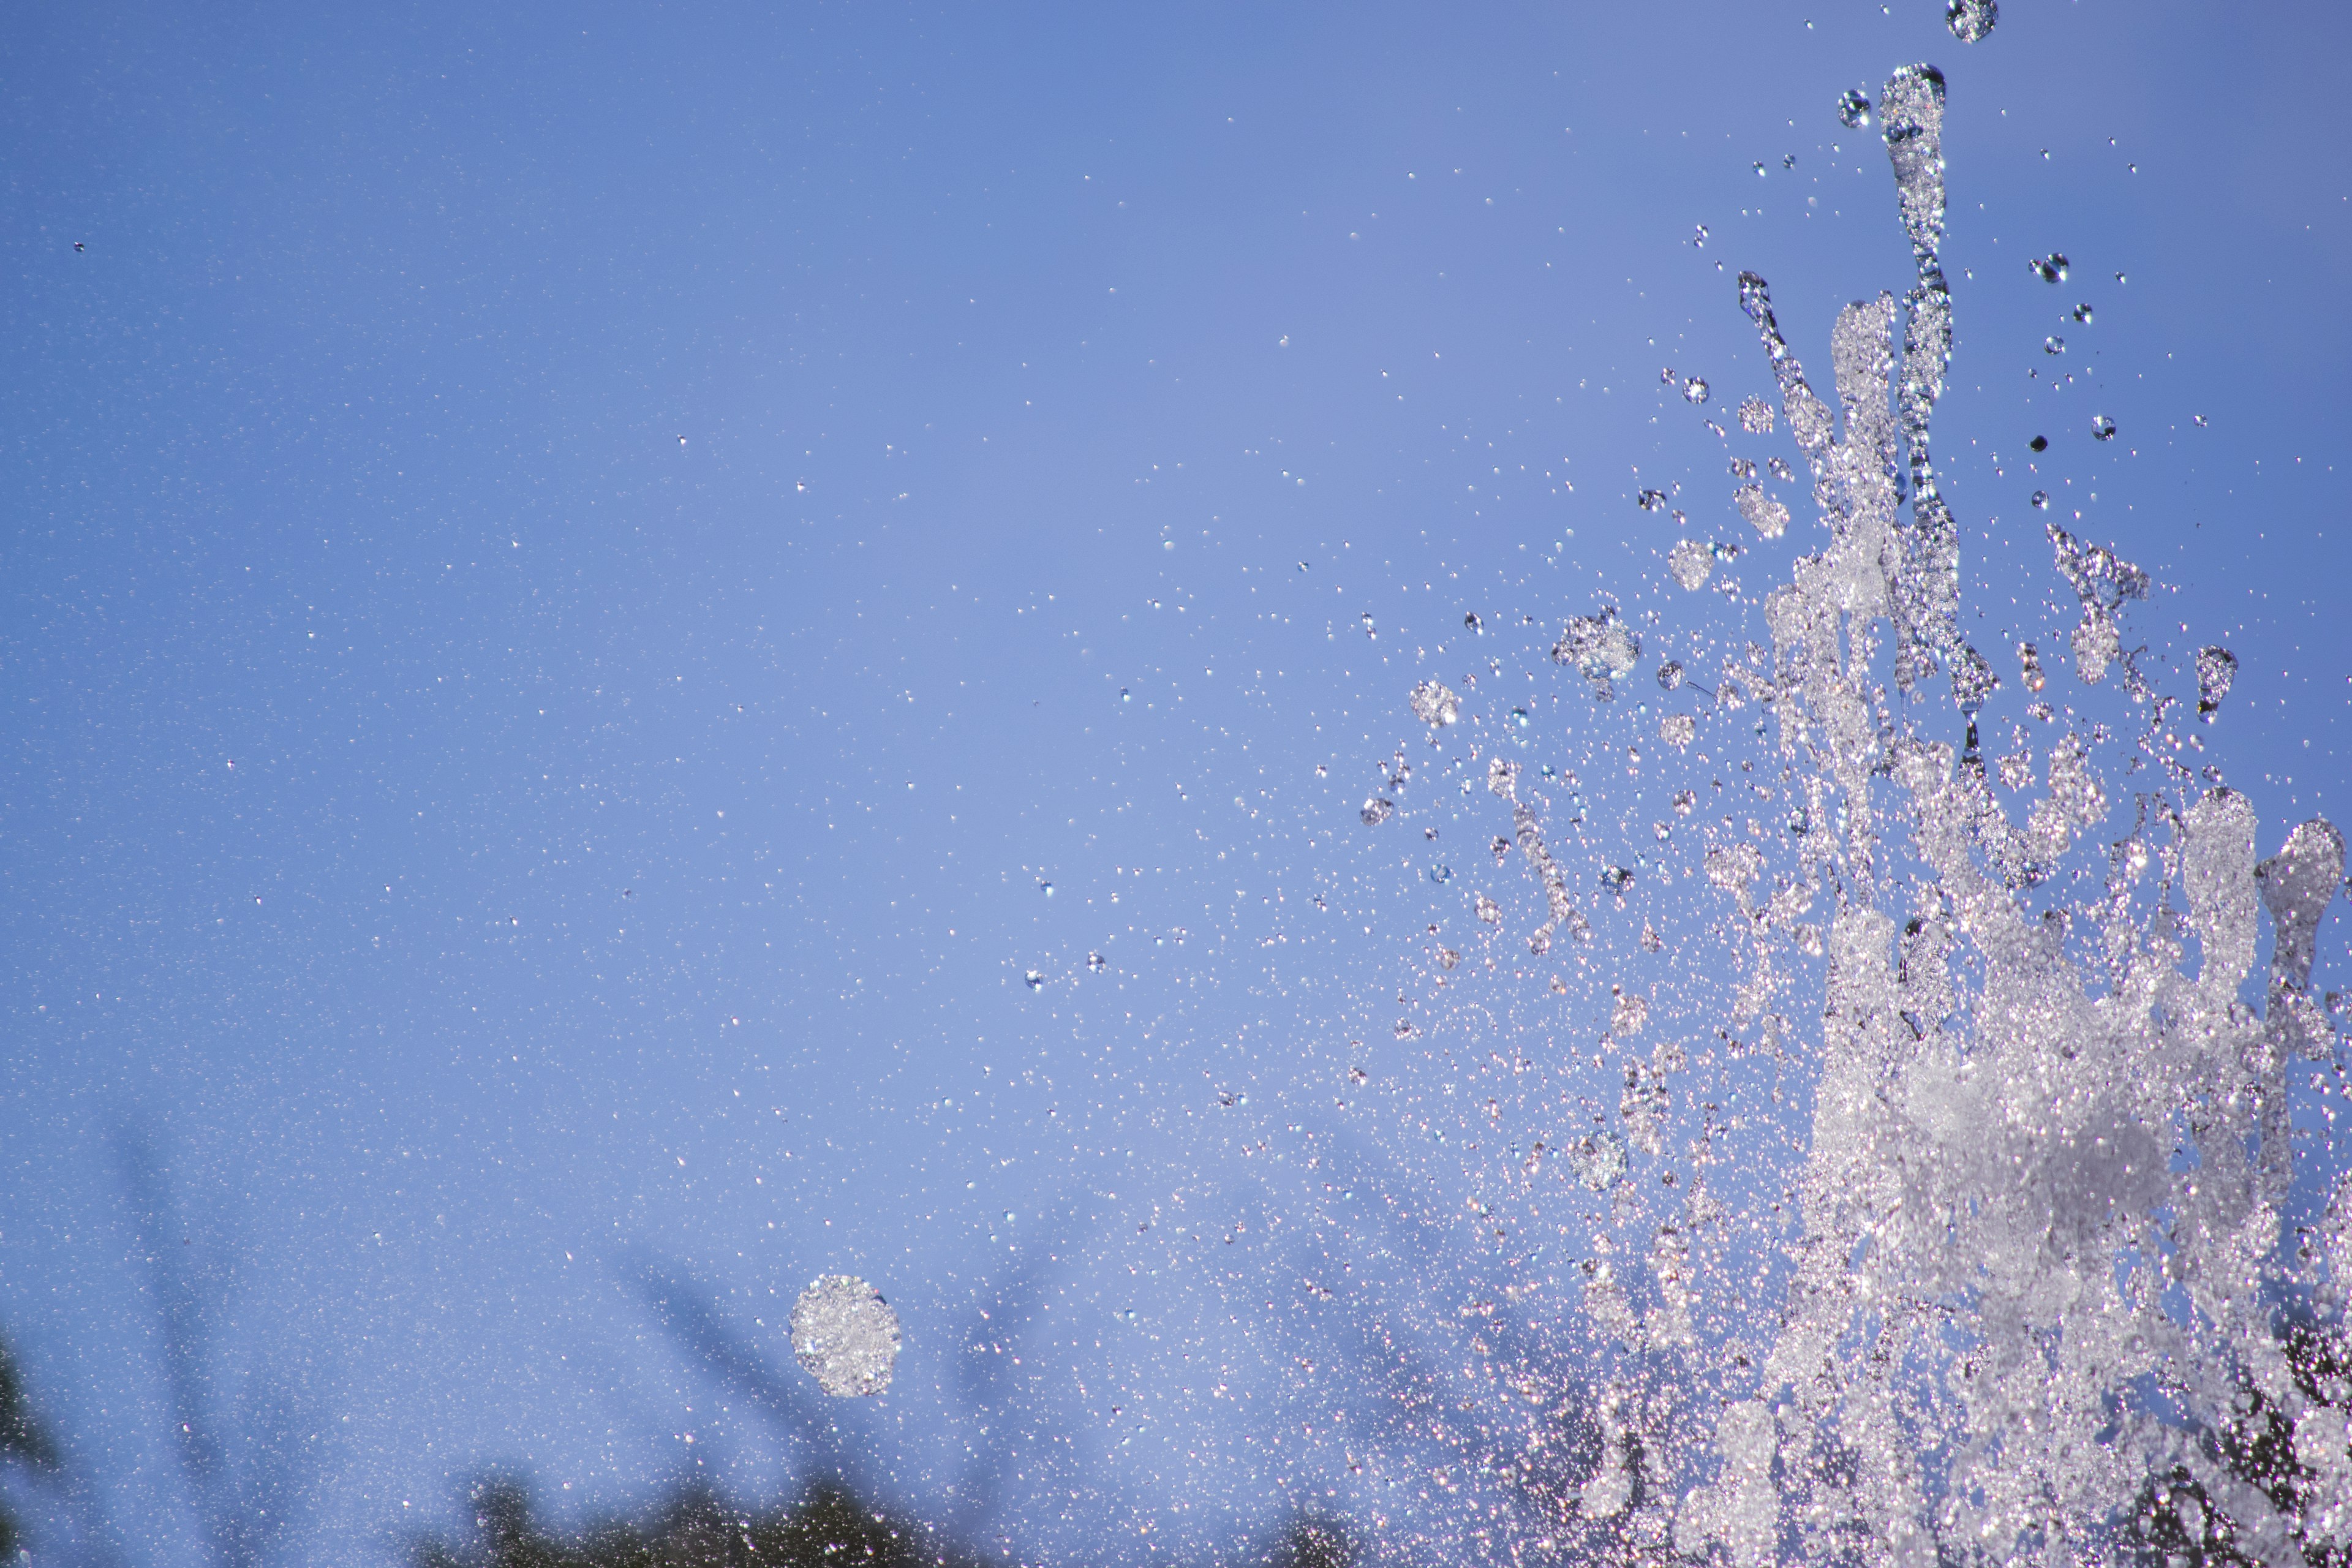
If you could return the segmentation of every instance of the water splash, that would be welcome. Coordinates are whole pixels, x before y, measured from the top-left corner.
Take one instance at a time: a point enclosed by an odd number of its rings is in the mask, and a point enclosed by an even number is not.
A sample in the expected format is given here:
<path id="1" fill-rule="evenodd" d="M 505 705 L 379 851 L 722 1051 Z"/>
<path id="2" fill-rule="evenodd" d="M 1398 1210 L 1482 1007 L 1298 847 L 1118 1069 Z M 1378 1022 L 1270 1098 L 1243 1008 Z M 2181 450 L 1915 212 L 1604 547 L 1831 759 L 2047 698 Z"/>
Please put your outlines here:
<path id="1" fill-rule="evenodd" d="M 1598 1240 L 1581 1272 L 1592 1334 L 1634 1358 L 1596 1396 L 1601 1439 L 1586 1479 L 1534 1512 L 1530 1533 L 1696 1561 L 2044 1562 L 2107 1560 L 2187 1509 L 2251 1561 L 2336 1562 L 2352 1544 L 2346 1388 L 2308 1369 L 2352 1364 L 2342 1346 L 2294 1362 L 2273 1331 L 2283 1303 L 2302 1303 L 2313 1333 L 2340 1339 L 2352 1260 L 2352 1176 L 2340 1180 L 2313 1237 L 2294 1247 L 2285 1218 L 2298 1175 L 2286 1065 L 2336 1058 L 2342 1015 L 2312 995 L 2316 931 L 2344 879 L 2343 837 L 2315 818 L 2259 865 L 2253 804 L 2180 760 L 2187 704 L 2157 690 L 2122 632 L 2151 579 L 2111 548 L 2049 525 L 2053 565 L 2081 607 L 2067 643 L 2082 687 L 2115 686 L 2138 715 L 2129 769 L 2149 775 L 2093 890 L 2067 905 L 2051 895 L 2113 810 L 2102 726 L 2034 700 L 2029 716 L 2058 728 L 2000 761 L 2003 784 L 2040 791 L 2017 820 L 1993 795 L 1978 726 L 2000 680 L 1959 630 L 1959 530 L 1940 489 L 1930 437 L 1954 340 L 1944 270 L 1943 76 L 1924 64 L 1894 72 L 1879 104 L 1915 283 L 1842 309 L 1830 331 L 1835 408 L 1814 390 L 1756 273 L 1738 279 L 1828 537 L 1763 604 L 1771 645 L 1717 677 L 1717 717 L 1759 699 L 1774 726 L 1787 836 L 1708 830 L 1698 869 L 1729 910 L 1717 928 L 1734 994 L 1717 1032 L 1730 1050 L 1811 1071 L 1813 1093 L 1786 1246 L 1762 1265 L 1710 1227 L 1725 1212 L 1695 1178 L 1681 1209 L 1654 1226 L 1646 1258 Z M 1664 1043 L 1647 1061 L 1624 1058 L 1618 1134 L 1589 1132 L 1562 1150 L 1577 1180 L 1629 1215 L 1631 1160 L 1669 1151 L 1682 1059 Z M 1640 650 L 1613 611 L 1575 619 L 1552 653 L 1606 692 Z M 1489 770 L 1558 923 L 1574 906 L 1507 762 Z M 2263 1410 L 2284 1480 L 2257 1487 L 2223 1438 Z M 1801 953 L 1825 957 L 1817 1036 L 1776 1010 Z M 1932 705 L 1888 702 L 1885 670 L 1903 692 L 1943 673 L 1966 738 L 1955 745 Z M 2209 720 L 2227 692 L 2236 660 L 2212 647 L 2197 656 L 2198 714 Z M 1621 1047 L 1652 1012 L 1617 991 L 1604 1043 Z M 2261 1010 L 2244 1002 L 2266 913 L 2274 934 Z M 1734 498 L 1759 534 L 1780 534 L 1764 494 L 1751 480 Z M 2048 680 L 2033 642 L 2015 647 L 2029 696 Z M 1778 1316 L 1759 1323 L 1750 1296 L 1777 1269 Z M 1703 1173 L 1715 1125 L 1703 1121 L 1687 1166 Z M 1770 409 L 1751 398 L 1742 428 L 1769 431 Z M 1622 900 L 1637 879 L 1621 865 L 1601 874 Z M 1692 556 L 1677 545 L 1668 570 L 1690 588 Z M 2055 282 L 2067 264 L 2055 254 L 2032 265 Z"/>

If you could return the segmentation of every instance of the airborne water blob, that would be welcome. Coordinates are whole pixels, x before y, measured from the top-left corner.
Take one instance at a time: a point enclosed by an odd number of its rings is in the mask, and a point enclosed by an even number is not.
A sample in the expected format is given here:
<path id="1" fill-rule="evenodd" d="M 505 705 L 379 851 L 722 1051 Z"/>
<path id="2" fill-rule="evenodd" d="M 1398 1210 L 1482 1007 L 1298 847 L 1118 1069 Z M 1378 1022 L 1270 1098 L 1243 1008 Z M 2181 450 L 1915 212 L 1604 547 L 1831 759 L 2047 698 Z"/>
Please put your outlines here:
<path id="1" fill-rule="evenodd" d="M 2199 690 L 2198 716 L 2201 721 L 2211 723 L 2233 685 L 2238 668 L 2238 660 L 2231 651 L 2220 646 L 2207 646 L 2197 652 L 2195 665 Z"/>
<path id="2" fill-rule="evenodd" d="M 1948 0 L 1947 6 L 1947 22 L 1953 35 L 1968 44 L 1981 41 L 1994 29 L 1998 17 L 1998 0 Z"/>
<path id="3" fill-rule="evenodd" d="M 1409 704 L 1413 714 L 1423 722 L 1433 728 L 1441 728 L 1454 723 L 1459 717 L 1459 700 L 1455 693 L 1441 682 L 1433 679 L 1423 681 L 1415 686 L 1409 695 Z"/>
<path id="4" fill-rule="evenodd" d="M 821 1276 L 805 1289 L 793 1307 L 790 1321 L 790 1338 L 797 1361 L 826 1394 L 836 1397 L 879 1396 L 889 1388 L 900 1344 L 900 1329 L 897 1316 L 877 1290 L 865 1281 L 850 1275 Z"/>

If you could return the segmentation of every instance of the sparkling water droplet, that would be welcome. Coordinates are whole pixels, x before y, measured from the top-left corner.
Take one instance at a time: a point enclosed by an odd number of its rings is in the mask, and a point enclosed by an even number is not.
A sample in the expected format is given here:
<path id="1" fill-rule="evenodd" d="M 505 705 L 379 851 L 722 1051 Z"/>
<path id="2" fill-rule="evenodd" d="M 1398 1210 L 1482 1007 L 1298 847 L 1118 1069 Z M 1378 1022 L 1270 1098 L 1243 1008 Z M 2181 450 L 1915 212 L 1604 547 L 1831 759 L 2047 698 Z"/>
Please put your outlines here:
<path id="1" fill-rule="evenodd" d="M 2195 658 L 2199 688 L 2198 716 L 2201 721 L 2211 722 L 2232 685 L 2238 670 L 2238 659 L 2227 649 L 2217 645 L 2200 648 Z"/>
<path id="2" fill-rule="evenodd" d="M 1039 972 L 1033 969 L 1025 972 L 1024 982 L 1028 988 L 1034 990 L 1042 986 L 1045 977 Z"/>
<path id="3" fill-rule="evenodd" d="M 1433 727 L 1444 727 L 1455 722 L 1459 716 L 1459 699 L 1451 689 L 1436 680 L 1424 680 L 1414 687 L 1409 694 L 1409 704 L 1415 716 L 1424 723 Z"/>
<path id="4" fill-rule="evenodd" d="M 1685 380 L 1683 384 L 1683 394 L 1686 401 L 1694 405 L 1702 405 L 1707 402 L 1709 395 L 1708 384 L 1702 378 L 1694 376 Z"/>
<path id="5" fill-rule="evenodd" d="M 1054 895 L 1054 885 L 1049 881 L 1040 881 L 1039 888 L 1044 896 L 1050 898 Z"/>
<path id="6" fill-rule="evenodd" d="M 1838 103 L 1838 117 L 1842 124 L 1849 129 L 1858 129 L 1868 125 L 1872 108 L 1870 100 L 1858 89 L 1850 89 L 1842 95 Z"/>
<path id="7" fill-rule="evenodd" d="M 2050 504 L 2050 497 L 2046 491 L 2035 490 L 2031 499 L 2031 504 L 2037 510 L 2046 510 Z"/>
<path id="8" fill-rule="evenodd" d="M 1483 623 L 1480 616 L 1475 611 L 1465 615 L 1464 625 L 1466 629 L 1475 635 L 1483 635 Z"/>
<path id="9" fill-rule="evenodd" d="M 1738 408 L 1738 420 L 1743 430 L 1749 434 L 1759 435 L 1770 434 L 1774 428 L 1775 416 L 1772 406 L 1759 397 L 1752 395 L 1743 400 Z"/>
<path id="10" fill-rule="evenodd" d="M 1449 881 L 1452 874 L 1449 866 L 1441 863 L 1431 866 L 1428 872 L 1429 879 L 1433 883 L 1442 885 Z"/>
<path id="11" fill-rule="evenodd" d="M 1510 710 L 1509 722 L 1515 728 L 1524 731 L 1529 727 L 1531 721 L 1530 713 L 1525 707 L 1515 707 Z"/>
<path id="12" fill-rule="evenodd" d="M 878 1291 L 861 1279 L 847 1275 L 820 1276 L 799 1296 L 790 1317 L 790 1338 L 797 1361 L 828 1395 L 838 1397 L 878 1396 L 888 1389 L 902 1340 L 898 1317 Z"/>
<path id="13" fill-rule="evenodd" d="M 1368 797 L 1362 805 L 1360 813 L 1362 822 L 1367 826 L 1377 826 L 1388 820 L 1394 814 L 1395 806 L 1394 801 L 1382 797 Z"/>
<path id="14" fill-rule="evenodd" d="M 1684 666 L 1677 660 L 1668 660 L 1659 666 L 1655 674 L 1658 683 L 1662 689 L 1670 692 L 1679 689 L 1686 679 Z"/>
<path id="15" fill-rule="evenodd" d="M 1759 178 L 1764 178 L 1767 174 L 1766 165 L 1760 161 L 1754 163 L 1754 171 Z"/>
<path id="16" fill-rule="evenodd" d="M 1709 233 L 1707 226 L 1701 224 L 1696 226 L 1693 244 L 1697 247 L 1704 248 Z"/>
<path id="17" fill-rule="evenodd" d="M 1090 972 L 1099 973 L 1107 968 L 1107 958 L 1099 952 L 1090 952 L 1086 963 Z"/>
<path id="18" fill-rule="evenodd" d="M 1605 1191 L 1622 1180 L 1628 1166 L 1622 1136 L 1610 1129 L 1571 1140 L 1563 1150 L 1564 1159 L 1581 1184 L 1593 1191 Z"/>
<path id="19" fill-rule="evenodd" d="M 1948 25 L 1956 37 L 1971 44 L 1983 40 L 1994 29 L 1998 17 L 1997 0 L 1948 0 L 1947 10 Z"/>
<path id="20" fill-rule="evenodd" d="M 2046 354 L 2054 355 L 2063 355 L 2066 346 L 2063 339 L 2054 335 L 2045 336 L 2043 346 Z"/>
<path id="21" fill-rule="evenodd" d="M 1668 499 L 1663 490 L 1653 489 L 1644 489 L 1637 495 L 1637 502 L 1643 510 L 1656 511 L 1665 509 Z"/>
<path id="22" fill-rule="evenodd" d="M 2092 421 L 2092 433 L 2095 438 L 2103 442 L 2113 439 L 2117 432 L 2116 423 L 2111 418 L 2103 415 L 2096 415 Z"/>
<path id="23" fill-rule="evenodd" d="M 1622 897 L 1635 882 L 1635 873 L 1632 868 L 1620 866 L 1612 866 L 1603 868 L 1599 875 L 1599 885 L 1604 889 Z"/>
<path id="24" fill-rule="evenodd" d="M 2192 416 L 2194 425 L 2200 427 L 2206 427 L 2208 424 L 2207 417 L 2200 414 Z"/>
<path id="25" fill-rule="evenodd" d="M 1786 169 L 1794 169 L 1796 159 L 1793 153 L 1785 154 L 1781 164 Z"/>
<path id="26" fill-rule="evenodd" d="M 1661 376 L 1662 384 L 1673 384 L 1676 379 L 1676 375 L 1672 366 L 1662 368 Z"/>
<path id="27" fill-rule="evenodd" d="M 2091 324 L 2094 321 L 2094 309 L 2089 303 L 2079 303 L 2071 312 L 2073 320 L 2082 324 Z"/>
<path id="28" fill-rule="evenodd" d="M 1678 584 L 1686 590 L 1696 591 L 1704 586 L 1713 570 L 1714 555 L 1708 546 L 1696 541 L 1684 539 L 1670 551 L 1667 559 L 1667 569 Z"/>
<path id="29" fill-rule="evenodd" d="M 1485 893 L 1475 895 L 1474 908 L 1477 920 L 1487 924 L 1499 924 L 1502 917 L 1500 908 L 1493 899 Z"/>
<path id="30" fill-rule="evenodd" d="M 1676 792 L 1672 798 L 1673 808 L 1677 816 L 1687 816 L 1694 811 L 1696 804 L 1696 793 L 1687 788 Z"/>

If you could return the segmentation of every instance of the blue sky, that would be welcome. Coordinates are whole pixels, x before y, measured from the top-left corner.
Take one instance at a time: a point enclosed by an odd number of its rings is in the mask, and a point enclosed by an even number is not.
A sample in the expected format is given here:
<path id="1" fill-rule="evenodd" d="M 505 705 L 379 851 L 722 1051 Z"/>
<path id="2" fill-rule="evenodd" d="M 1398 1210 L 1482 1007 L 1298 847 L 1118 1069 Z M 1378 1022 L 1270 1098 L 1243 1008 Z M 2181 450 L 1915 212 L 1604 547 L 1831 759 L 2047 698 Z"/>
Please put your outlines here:
<path id="1" fill-rule="evenodd" d="M 203 1352 L 191 1392 L 253 1474 L 295 1477 L 297 1540 L 373 1552 L 446 1511 L 482 1466 L 517 1466 L 568 1512 L 627 1504 L 697 1465 L 761 1494 L 802 1461 L 665 1330 L 646 1274 L 696 1281 L 783 1367 L 774 1307 L 820 1268 L 866 1273 L 901 1306 L 909 1342 L 892 1398 L 841 1416 L 866 1473 L 933 1513 L 1032 1542 L 1105 1521 L 1214 1544 L 1345 1480 L 1347 1396 L 1296 1369 L 1346 1336 L 1298 1302 L 1302 1280 L 1380 1228 L 1335 1205 L 1381 1203 L 1423 1247 L 1388 1318 L 1427 1338 L 1502 1265 L 1452 1238 L 1481 1121 L 1434 1047 L 1391 1033 L 1430 925 L 1462 921 L 1494 818 L 1431 803 L 1379 837 L 1356 815 L 1412 731 L 1406 688 L 1493 657 L 1490 693 L 1598 596 L 1671 609 L 1640 488 L 1685 486 L 1696 527 L 1732 526 L 1714 419 L 1769 381 L 1731 279 L 1760 271 L 1800 351 L 1822 359 L 1833 308 L 1908 278 L 1882 146 L 1837 122 L 1836 95 L 1920 58 L 1944 68 L 1958 351 L 1937 429 L 1991 644 L 2026 634 L 2055 584 L 2027 496 L 2040 488 L 2168 584 L 2143 634 L 2228 642 L 2243 673 L 2207 744 L 2271 826 L 2341 806 L 2352 647 L 2339 620 L 2348 191 L 2324 111 L 2348 26 L 2338 9 L 2011 2 L 1990 41 L 1959 45 L 1933 5 L 1677 5 L 1635 7 L 887 11 L 865 7 L 63 8 L 21 16 L 6 63 L 5 577 L 0 1318 L 86 1485 L 60 1525 L 142 1563 L 182 1558 L 205 1528 L 178 1469 L 164 1317 L 178 1289 Z M 1561 1004 L 1532 971 L 1483 1003 L 1501 1050 L 1551 1050 L 1550 1105 L 1574 1101 L 1594 977 Z M 1136 1275 L 1138 1240 L 1180 1227 L 1238 1258 Z M 1664 366 L 1711 382 L 1704 410 L 1660 384 Z M 1276 1408 L 1339 1443 L 1274 1443 Z M 1538 710 L 1566 765 L 1580 721 Z M 972 1465 L 1013 1474 L 983 1509 Z"/>

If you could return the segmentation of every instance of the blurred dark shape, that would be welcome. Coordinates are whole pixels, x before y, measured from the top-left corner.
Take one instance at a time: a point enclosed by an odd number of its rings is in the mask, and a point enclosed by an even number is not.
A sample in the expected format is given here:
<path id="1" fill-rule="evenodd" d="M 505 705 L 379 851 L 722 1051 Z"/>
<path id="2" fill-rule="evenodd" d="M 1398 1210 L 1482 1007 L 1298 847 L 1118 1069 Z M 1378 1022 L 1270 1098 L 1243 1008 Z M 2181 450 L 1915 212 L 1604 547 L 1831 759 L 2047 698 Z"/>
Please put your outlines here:
<path id="1" fill-rule="evenodd" d="M 259 1568 L 280 1558 L 319 1484 L 319 1460 L 293 1390 L 284 1379 L 265 1371 L 248 1373 L 232 1403 L 214 1393 L 222 1377 L 211 1327 L 225 1312 L 234 1277 L 217 1261 L 221 1247 L 199 1245 L 180 1211 L 155 1152 L 142 1136 L 126 1132 L 119 1142 L 126 1185 L 162 1316 L 162 1369 L 188 1494 L 215 1568 Z"/>
<path id="2" fill-rule="evenodd" d="M 2302 1562 L 2311 1568 L 2344 1568 L 2352 1559 L 2343 1547 L 2289 1536 L 2283 1554 L 2263 1552 L 2242 1539 L 2241 1523 L 2184 1465 L 2144 1482 L 2121 1531 L 2132 1560 L 2147 1564 L 2194 1564 L 2198 1568 L 2246 1568 L 2260 1563 Z M 2226 1426 L 2196 1433 L 2197 1447 L 2230 1478 L 2255 1489 L 2290 1521 L 2335 1501 L 2328 1475 L 2295 1451 L 2296 1424 L 2242 1371 L 2235 1416 Z M 2299 1314 L 2285 1316 L 2274 1330 L 2288 1374 L 2297 1391 L 2313 1405 L 2341 1410 L 2352 1405 L 2352 1349 L 2343 1319 L 2326 1324 Z"/>
<path id="3" fill-rule="evenodd" d="M 60 1463 L 54 1443 L 36 1419 L 13 1352 L 0 1342 L 0 1460 L 26 1464 L 53 1472 Z"/>
<path id="4" fill-rule="evenodd" d="M 54 1474 L 60 1463 L 54 1443 L 36 1419 L 14 1354 L 4 1342 L 0 1342 L 0 1460 Z M 0 1558 L 13 1557 L 22 1542 L 22 1531 L 10 1511 L 0 1502 Z"/>
<path id="5" fill-rule="evenodd" d="M 1295 1522 L 1266 1560 L 1270 1568 L 1354 1568 L 1361 1554 L 1358 1542 L 1343 1522 L 1308 1516 Z"/>
<path id="6" fill-rule="evenodd" d="M 707 1489 L 688 1489 L 645 1521 L 609 1521 L 569 1540 L 550 1533 L 536 1522 L 531 1497 L 522 1482 L 499 1476 L 473 1489 L 475 1539 L 463 1550 L 434 1538 L 417 1544 L 410 1556 L 416 1568 L 730 1568 L 791 1563 L 814 1568 L 980 1568 L 977 1557 L 950 1549 L 927 1530 L 897 1521 L 828 1481 L 810 1486 L 793 1503 L 754 1511 L 728 1505 Z"/>
<path id="7" fill-rule="evenodd" d="M 644 1521 L 606 1521 L 568 1539 L 550 1532 L 537 1521 L 530 1489 L 511 1477 L 487 1478 L 473 1489 L 474 1538 L 460 1547 L 431 1537 L 412 1549 L 414 1568 L 753 1568 L 753 1564 L 824 1568 L 983 1568 L 980 1556 L 923 1528 L 893 1518 L 831 1481 L 813 1484 L 793 1503 L 754 1511 L 730 1505 L 707 1489 L 688 1489 Z M 1344 1523 L 1305 1516 L 1265 1550 L 1249 1553 L 1246 1561 L 1271 1568 L 1354 1568 L 1361 1555 L 1357 1540 Z"/>

